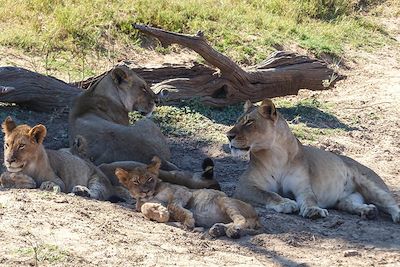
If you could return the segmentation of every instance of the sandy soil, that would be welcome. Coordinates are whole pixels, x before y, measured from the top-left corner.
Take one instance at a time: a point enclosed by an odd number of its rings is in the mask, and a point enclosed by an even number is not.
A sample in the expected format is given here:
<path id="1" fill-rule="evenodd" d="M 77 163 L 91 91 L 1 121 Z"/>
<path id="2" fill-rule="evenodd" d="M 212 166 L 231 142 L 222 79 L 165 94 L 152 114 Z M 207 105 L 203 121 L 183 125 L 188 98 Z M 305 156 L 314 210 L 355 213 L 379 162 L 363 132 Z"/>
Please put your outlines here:
<path id="1" fill-rule="evenodd" d="M 389 217 L 381 214 L 377 220 L 367 221 L 355 216 L 332 210 L 327 218 L 318 220 L 309 220 L 296 215 L 284 215 L 262 209 L 258 210 L 265 228 L 265 233 L 234 240 L 223 238 L 214 241 L 201 233 L 191 233 L 171 225 L 159 224 L 148 221 L 139 214 L 132 211 L 132 207 L 85 199 L 63 194 L 56 194 L 34 190 L 0 190 L 0 266 L 81 266 L 131 266 L 135 265 L 154 266 L 226 266 L 400 266 L 400 225 L 392 223 Z M 335 89 L 319 93 L 303 91 L 294 99 L 311 97 L 334 104 L 334 115 L 345 124 L 352 124 L 355 128 L 337 136 L 322 137 L 317 141 L 318 146 L 350 156 L 369 166 L 382 176 L 400 204 L 400 48 L 391 46 L 371 53 L 348 51 L 354 55 L 341 70 L 348 78 L 338 83 Z M 216 158 L 216 173 L 224 191 L 230 195 L 233 191 L 237 178 L 246 167 L 246 162 L 234 159 L 224 151 L 222 143 L 206 144 L 196 142 L 192 139 L 169 138 L 175 163 L 185 169 L 193 169 L 206 155 Z M 1 114 L 15 114 L 21 122 L 33 124 L 39 121 L 51 125 L 46 145 L 57 149 L 66 145 L 65 116 L 61 114 L 48 115 L 26 111 L 22 112 L 14 107 L 1 107 Z M 395 39 L 399 40 L 400 19 L 391 22 Z"/>

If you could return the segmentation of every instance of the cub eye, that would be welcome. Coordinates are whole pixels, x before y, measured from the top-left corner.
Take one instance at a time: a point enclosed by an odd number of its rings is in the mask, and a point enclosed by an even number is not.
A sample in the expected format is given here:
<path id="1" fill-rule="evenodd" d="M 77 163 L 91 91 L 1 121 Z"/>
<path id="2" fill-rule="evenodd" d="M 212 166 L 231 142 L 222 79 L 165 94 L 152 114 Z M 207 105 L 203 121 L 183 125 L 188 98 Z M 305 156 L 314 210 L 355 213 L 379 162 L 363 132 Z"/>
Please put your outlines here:
<path id="1" fill-rule="evenodd" d="M 146 181 L 148 182 L 152 182 L 153 180 L 153 178 L 151 177 Z"/>
<path id="2" fill-rule="evenodd" d="M 18 148 L 19 150 L 23 150 L 25 148 L 25 144 L 20 144 Z"/>
<path id="3" fill-rule="evenodd" d="M 6 142 L 4 145 L 5 148 L 8 148 L 9 146 L 8 142 L 7 144 Z"/>

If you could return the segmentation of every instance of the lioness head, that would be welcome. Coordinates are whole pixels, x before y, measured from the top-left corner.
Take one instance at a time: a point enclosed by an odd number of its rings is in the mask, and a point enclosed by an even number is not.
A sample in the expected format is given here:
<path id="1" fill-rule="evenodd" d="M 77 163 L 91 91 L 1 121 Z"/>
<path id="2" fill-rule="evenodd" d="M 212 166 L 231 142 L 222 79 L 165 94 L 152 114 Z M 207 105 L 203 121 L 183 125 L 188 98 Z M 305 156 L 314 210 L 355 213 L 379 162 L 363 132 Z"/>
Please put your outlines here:
<path id="1" fill-rule="evenodd" d="M 246 154 L 250 151 L 254 151 L 270 148 L 275 139 L 276 134 L 275 130 L 278 117 L 276 109 L 273 103 L 270 99 L 265 99 L 258 107 L 253 105 L 250 101 L 246 101 L 244 108 L 244 114 L 240 116 L 236 123 L 233 127 L 227 134 L 230 144 L 231 153 L 235 156 L 241 156 Z"/>
<path id="2" fill-rule="evenodd" d="M 39 149 L 44 149 L 42 144 L 47 132 L 46 127 L 40 124 L 33 127 L 33 128 L 27 125 L 18 125 L 18 127 L 11 117 L 7 117 L 2 124 L 2 129 L 5 135 L 4 140 L 4 162 L 5 166 L 9 172 L 20 172 L 25 170 L 36 156 Z"/>
<path id="3" fill-rule="evenodd" d="M 128 112 L 136 110 L 145 115 L 151 114 L 155 107 L 155 101 L 159 101 L 157 97 L 145 81 L 132 70 L 126 66 L 123 65 L 115 67 L 109 74 L 110 78 L 103 79 L 97 86 L 96 90 L 100 89 L 106 91 L 106 94 L 110 97 L 121 103 Z M 115 87 L 115 91 L 111 89 Z"/>
<path id="4" fill-rule="evenodd" d="M 116 168 L 115 173 L 119 180 L 130 192 L 135 199 L 139 199 L 153 196 L 155 191 L 156 187 L 158 181 L 159 169 L 161 165 L 161 160 L 155 155 L 149 165 L 145 167 L 137 167 L 131 171 L 127 171 L 120 168 Z"/>

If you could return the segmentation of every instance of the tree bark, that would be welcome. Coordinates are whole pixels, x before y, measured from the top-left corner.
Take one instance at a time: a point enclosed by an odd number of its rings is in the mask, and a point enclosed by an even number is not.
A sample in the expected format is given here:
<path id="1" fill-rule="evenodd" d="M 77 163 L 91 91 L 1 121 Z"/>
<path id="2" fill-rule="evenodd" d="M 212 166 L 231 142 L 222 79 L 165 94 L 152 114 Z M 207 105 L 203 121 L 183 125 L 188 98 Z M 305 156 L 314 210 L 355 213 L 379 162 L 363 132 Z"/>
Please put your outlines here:
<path id="1" fill-rule="evenodd" d="M 273 97 L 298 94 L 299 89 L 320 90 L 325 90 L 335 83 L 338 76 L 326 64 L 321 61 L 292 53 L 278 51 L 272 54 L 269 58 L 257 65 L 244 69 L 227 57 L 212 48 L 207 42 L 201 32 L 194 36 L 179 34 L 143 25 L 135 25 L 135 28 L 144 33 L 158 38 L 163 45 L 168 45 L 174 43 L 187 47 L 195 51 L 215 68 L 201 64 L 185 65 L 163 65 L 153 68 L 148 68 L 132 64 L 128 66 L 145 79 L 164 103 L 173 103 L 181 100 L 196 98 L 203 103 L 213 106 L 224 106 L 247 100 L 256 102 L 268 97 Z M 35 111 L 52 111 L 56 109 L 67 112 L 75 96 L 105 74 L 72 84 L 68 84 L 53 77 L 43 75 L 20 68 L 10 67 L 0 67 L 0 102 L 14 103 Z"/>
<path id="2" fill-rule="evenodd" d="M 60 112 L 68 112 L 68 109 L 73 99 L 83 90 L 79 88 L 68 84 L 51 76 L 47 76 L 21 68 L 11 67 L 0 67 L 0 102 L 15 103 L 30 110 L 39 111 L 51 112 L 56 110 Z"/>
<path id="3" fill-rule="evenodd" d="M 212 48 L 207 42 L 201 31 L 194 36 L 179 34 L 143 25 L 133 25 L 139 31 L 157 38 L 164 45 L 175 43 L 194 50 L 208 62 L 220 70 L 211 74 L 199 75 L 189 79 L 178 72 L 171 78 L 157 84 L 153 85 L 153 89 L 157 94 L 162 92 L 161 97 L 167 102 L 196 97 L 202 102 L 214 106 L 222 106 L 236 103 L 245 100 L 256 102 L 268 97 L 273 97 L 297 94 L 300 89 L 319 90 L 325 90 L 334 84 L 338 76 L 322 61 L 293 53 L 278 51 L 272 54 L 269 58 L 257 65 L 250 67 L 245 70 L 227 57 Z"/>

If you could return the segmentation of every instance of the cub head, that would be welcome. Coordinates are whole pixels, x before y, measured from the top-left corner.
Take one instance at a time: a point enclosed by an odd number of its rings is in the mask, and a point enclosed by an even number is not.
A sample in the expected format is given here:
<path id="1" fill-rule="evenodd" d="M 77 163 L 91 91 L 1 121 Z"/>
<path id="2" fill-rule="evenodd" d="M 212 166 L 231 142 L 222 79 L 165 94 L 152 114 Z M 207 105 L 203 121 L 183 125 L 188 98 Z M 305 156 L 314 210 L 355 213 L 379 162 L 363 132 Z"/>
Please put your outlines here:
<path id="1" fill-rule="evenodd" d="M 256 151 L 262 149 L 269 149 L 274 142 L 276 135 L 276 126 L 278 119 L 278 114 L 274 104 L 270 99 L 264 99 L 259 107 L 254 105 L 249 101 L 246 101 L 244 108 L 244 113 L 238 119 L 236 123 L 231 130 L 226 133 L 229 140 L 231 152 L 234 156 L 241 156 L 245 155 L 251 151 Z"/>
<path id="2" fill-rule="evenodd" d="M 135 199 L 141 199 L 153 196 L 158 182 L 159 169 L 161 165 L 161 161 L 156 155 L 152 160 L 150 164 L 144 167 L 136 167 L 135 169 L 128 171 L 120 168 L 116 168 L 115 174 L 119 180 L 130 192 Z"/>
<path id="3" fill-rule="evenodd" d="M 11 117 L 7 117 L 2 124 L 2 130 L 4 134 L 4 164 L 9 172 L 23 172 L 37 155 L 37 152 L 43 149 L 43 141 L 47 132 L 46 127 L 40 124 L 33 127 L 26 125 L 16 125 L 16 124 Z"/>
<path id="4" fill-rule="evenodd" d="M 151 114 L 155 107 L 155 101 L 158 101 L 158 98 L 150 88 L 147 83 L 132 70 L 126 66 L 122 65 L 114 68 L 108 75 L 110 75 L 112 79 L 105 79 L 109 82 L 111 81 L 113 85 L 107 84 L 103 85 L 108 87 L 107 89 L 108 91 L 111 86 L 117 89 L 112 91 L 116 95 L 112 97 L 120 100 L 120 101 L 128 112 L 133 111 L 138 111 L 145 115 L 151 115 Z M 100 86 L 101 84 L 97 85 Z"/>

